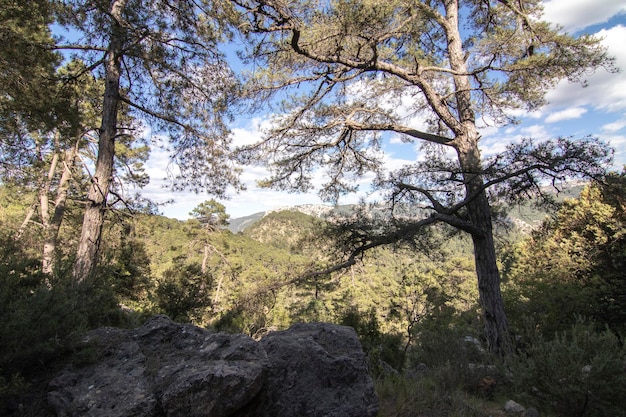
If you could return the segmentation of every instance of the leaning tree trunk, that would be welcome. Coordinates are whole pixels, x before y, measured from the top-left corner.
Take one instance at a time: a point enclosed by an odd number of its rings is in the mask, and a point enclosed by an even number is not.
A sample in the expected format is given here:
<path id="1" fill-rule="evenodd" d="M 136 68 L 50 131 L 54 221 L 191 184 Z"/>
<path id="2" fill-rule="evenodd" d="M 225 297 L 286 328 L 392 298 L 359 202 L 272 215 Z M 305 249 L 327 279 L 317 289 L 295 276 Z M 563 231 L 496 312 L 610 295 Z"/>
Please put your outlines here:
<path id="1" fill-rule="evenodd" d="M 116 0 L 111 4 L 111 38 L 105 64 L 106 74 L 101 126 L 98 144 L 98 153 L 95 170 L 88 193 L 80 239 L 73 271 L 74 282 L 80 284 L 90 277 L 95 269 L 104 221 L 108 192 L 112 181 L 115 150 L 115 142 L 117 131 L 117 122 L 119 99 L 121 63 L 124 34 L 122 24 L 122 12 L 125 6 L 125 0 Z"/>

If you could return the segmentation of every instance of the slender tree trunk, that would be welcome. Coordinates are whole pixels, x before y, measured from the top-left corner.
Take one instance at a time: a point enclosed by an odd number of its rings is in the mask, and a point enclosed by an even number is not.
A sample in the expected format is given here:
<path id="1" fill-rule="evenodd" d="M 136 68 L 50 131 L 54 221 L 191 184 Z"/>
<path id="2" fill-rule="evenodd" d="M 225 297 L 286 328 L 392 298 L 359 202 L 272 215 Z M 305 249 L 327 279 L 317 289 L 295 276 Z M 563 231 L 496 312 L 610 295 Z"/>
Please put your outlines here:
<path id="1" fill-rule="evenodd" d="M 47 175 L 42 175 L 40 182 L 38 184 L 38 193 L 33 199 L 33 201 L 30 206 L 21 225 L 20 226 L 14 236 L 15 240 L 19 240 L 23 235 L 38 207 L 40 207 L 41 203 L 42 190 L 45 189 L 47 181 L 49 184 L 50 170 L 49 168 Z M 40 162 L 43 162 L 42 152 L 40 143 L 36 143 L 35 152 L 38 156 Z M 52 165 L 55 165 L 57 158 L 56 154 L 52 161 Z"/>
<path id="2" fill-rule="evenodd" d="M 46 177 L 39 188 L 39 203 L 41 222 L 45 236 L 47 236 L 50 227 L 49 222 L 50 218 L 49 213 L 49 194 L 53 178 L 56 171 L 59 159 L 59 143 L 58 134 L 56 132 L 54 142 L 54 152 L 48 172 Z M 46 260 L 45 245 L 44 243 L 44 250 L 42 256 L 42 270 L 44 273 L 49 275 L 52 271 L 51 267 Z M 52 287 L 49 277 L 45 277 L 45 282 L 48 288 Z"/>
<path id="3" fill-rule="evenodd" d="M 91 185 L 88 193 L 80 239 L 73 271 L 73 277 L 76 283 L 80 284 L 89 278 L 95 269 L 104 221 L 108 192 L 112 181 L 115 150 L 115 143 L 117 132 L 117 121 L 119 101 L 121 62 L 123 47 L 124 33 L 122 25 L 122 12 L 125 6 L 126 0 L 114 0 L 111 5 L 111 36 L 105 64 L 106 69 L 102 119 L 98 144 L 98 153 L 94 175 L 91 180 Z"/>
<path id="4" fill-rule="evenodd" d="M 35 213 L 38 206 L 38 198 L 34 197 L 32 204 L 30 205 L 25 217 L 22 223 L 16 232 L 14 236 L 14 240 L 20 240 L 24 233 L 32 217 Z"/>
<path id="5" fill-rule="evenodd" d="M 215 293 L 213 301 L 213 303 L 216 307 L 219 302 L 220 295 L 222 283 L 224 278 L 224 274 L 223 271 L 220 275 Z"/>
<path id="6" fill-rule="evenodd" d="M 206 245 L 205 243 L 203 253 L 203 258 L 201 266 L 201 270 L 202 274 L 206 274 L 207 272 L 208 259 L 210 254 L 210 247 L 207 243 Z"/>
<path id="7" fill-rule="evenodd" d="M 63 162 L 63 171 L 57 189 L 54 204 L 54 210 L 51 218 L 48 222 L 43 248 L 42 263 L 42 271 L 46 274 L 52 275 L 55 265 L 55 258 L 58 241 L 58 237 L 61 225 L 64 217 L 68 191 L 72 173 L 70 168 L 74 165 L 78 151 L 79 139 L 77 139 L 75 147 L 70 151 L 66 151 L 66 156 Z"/>

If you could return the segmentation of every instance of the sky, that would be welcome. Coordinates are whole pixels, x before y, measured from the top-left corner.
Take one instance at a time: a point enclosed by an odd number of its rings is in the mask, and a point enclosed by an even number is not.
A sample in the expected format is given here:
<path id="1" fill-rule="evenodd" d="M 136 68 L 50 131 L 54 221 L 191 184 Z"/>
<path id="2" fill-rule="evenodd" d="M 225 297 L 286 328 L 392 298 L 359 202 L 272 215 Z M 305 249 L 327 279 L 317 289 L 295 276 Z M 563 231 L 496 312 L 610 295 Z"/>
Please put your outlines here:
<path id="1" fill-rule="evenodd" d="M 615 150 L 615 162 L 612 170 L 620 171 L 626 163 L 626 1 L 616 0 L 552 0 L 545 3 L 545 20 L 558 24 L 571 34 L 594 34 L 602 38 L 602 42 L 608 49 L 608 53 L 616 59 L 616 65 L 621 71 L 616 74 L 600 69 L 586 77 L 587 87 L 564 80 L 546 94 L 548 104 L 534 113 L 521 115 L 521 124 L 497 129 L 486 127 L 482 131 L 481 149 L 483 156 L 496 153 L 510 142 L 529 137 L 539 140 L 565 136 L 582 137 L 592 135 L 610 143 Z M 248 189 L 239 193 L 229 192 L 229 199 L 216 199 L 225 205 L 227 214 L 235 218 L 282 207 L 306 204 L 324 204 L 315 192 L 308 194 L 295 194 L 259 188 L 255 182 L 268 176 L 268 172 L 263 168 L 246 166 L 240 178 Z M 142 195 L 157 202 L 175 201 L 160 208 L 162 214 L 170 218 L 187 219 L 195 206 L 214 196 L 184 192 L 173 192 L 168 189 L 164 171 L 168 164 L 167 154 L 157 151 L 152 154 L 146 168 L 151 180 L 150 184 L 141 191 Z M 388 168 L 397 168 L 414 160 L 416 156 L 416 144 L 403 144 L 392 138 L 383 147 L 385 154 L 385 163 Z M 234 145 L 249 144 L 260 137 L 259 127 L 266 121 L 258 118 L 239 119 L 232 126 Z M 365 179 L 359 193 L 340 199 L 339 204 L 355 203 L 369 191 Z"/>

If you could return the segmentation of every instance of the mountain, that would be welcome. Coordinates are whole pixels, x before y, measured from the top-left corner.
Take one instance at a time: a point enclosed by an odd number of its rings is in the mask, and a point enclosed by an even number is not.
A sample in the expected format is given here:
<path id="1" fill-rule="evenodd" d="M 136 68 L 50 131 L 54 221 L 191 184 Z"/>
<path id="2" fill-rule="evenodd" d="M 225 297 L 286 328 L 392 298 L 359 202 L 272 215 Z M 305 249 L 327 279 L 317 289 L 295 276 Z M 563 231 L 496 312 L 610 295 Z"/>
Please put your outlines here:
<path id="1" fill-rule="evenodd" d="M 356 204 L 341 205 L 335 206 L 319 204 L 304 204 L 306 205 L 284 206 L 277 207 L 271 210 L 256 213 L 243 217 L 231 219 L 228 228 L 232 233 L 239 233 L 254 225 L 266 216 L 272 213 L 287 211 L 293 211 L 302 213 L 317 218 L 326 218 L 332 214 L 346 215 L 354 211 L 357 206 Z M 517 206 L 511 207 L 507 214 L 507 218 L 516 228 L 525 233 L 539 226 L 548 214 L 548 209 L 544 207 L 539 207 L 531 200 Z M 552 187 L 545 187 L 542 191 L 549 195 L 553 196 L 556 202 L 561 202 L 567 198 L 577 198 L 582 190 L 585 184 L 578 182 L 573 182 L 564 187 L 558 192 Z"/>
<path id="2" fill-rule="evenodd" d="M 306 205 L 286 206 L 277 207 L 271 210 L 255 213 L 248 216 L 232 219 L 230 221 L 228 228 L 232 233 L 237 233 L 242 232 L 262 219 L 269 214 L 284 211 L 292 211 L 302 213 L 313 217 L 322 218 L 327 216 L 338 209 L 337 207 L 326 205 L 304 204 Z"/>
<path id="3" fill-rule="evenodd" d="M 253 214 L 243 217 L 231 219 L 230 220 L 228 228 L 232 233 L 236 234 L 243 231 L 247 228 L 258 222 L 260 220 L 266 215 L 266 212 L 258 212 Z"/>

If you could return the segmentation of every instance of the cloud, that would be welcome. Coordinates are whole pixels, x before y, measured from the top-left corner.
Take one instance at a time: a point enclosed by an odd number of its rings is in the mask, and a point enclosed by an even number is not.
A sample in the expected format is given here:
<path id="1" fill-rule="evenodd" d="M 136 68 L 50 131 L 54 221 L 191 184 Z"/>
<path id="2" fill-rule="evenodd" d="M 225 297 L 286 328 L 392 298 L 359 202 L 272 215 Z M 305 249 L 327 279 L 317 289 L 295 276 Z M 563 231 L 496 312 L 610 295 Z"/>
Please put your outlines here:
<path id="1" fill-rule="evenodd" d="M 575 119 L 580 118 L 583 114 L 587 112 L 587 109 L 580 107 L 572 107 L 556 112 L 552 113 L 547 116 L 545 120 L 546 123 L 554 123 L 566 120 Z"/>
<path id="2" fill-rule="evenodd" d="M 612 17 L 618 14 L 626 12 L 626 3 L 614 0 L 552 0 L 544 3 L 544 19 L 560 25 L 568 32 L 575 32 L 590 26 L 607 22 Z"/>
<path id="3" fill-rule="evenodd" d="M 623 120 L 618 120 L 614 122 L 603 125 L 601 129 L 604 131 L 611 132 L 616 132 L 626 127 L 626 119 L 621 119 Z"/>
<path id="4" fill-rule="evenodd" d="M 509 144 L 518 143 L 525 139 L 530 138 L 536 141 L 542 141 L 550 138 L 551 136 L 544 126 L 539 124 L 524 126 L 510 126 L 505 129 L 497 129 L 481 130 L 482 138 L 480 143 L 481 153 L 483 157 L 487 157 L 499 154 L 504 152 Z"/>
<path id="5" fill-rule="evenodd" d="M 245 127 L 234 127 L 231 129 L 233 134 L 232 143 L 234 147 L 249 145 L 259 141 L 262 136 L 262 130 L 270 126 L 269 118 L 261 118 L 257 117 L 250 120 Z"/>
<path id="6" fill-rule="evenodd" d="M 608 54 L 614 57 L 616 67 L 623 70 L 618 73 L 611 73 L 602 68 L 597 69 L 594 73 L 585 78 L 587 86 L 583 88 L 579 83 L 573 83 L 563 80 L 553 89 L 546 94 L 549 104 L 542 109 L 543 114 L 554 112 L 567 107 L 579 107 L 590 106 L 597 109 L 613 112 L 626 110 L 626 61 L 626 50 L 623 46 L 626 35 L 626 26 L 619 25 L 608 29 L 602 30 L 596 34 L 603 38 L 602 44 L 607 47 Z"/>

